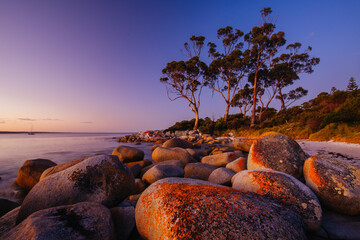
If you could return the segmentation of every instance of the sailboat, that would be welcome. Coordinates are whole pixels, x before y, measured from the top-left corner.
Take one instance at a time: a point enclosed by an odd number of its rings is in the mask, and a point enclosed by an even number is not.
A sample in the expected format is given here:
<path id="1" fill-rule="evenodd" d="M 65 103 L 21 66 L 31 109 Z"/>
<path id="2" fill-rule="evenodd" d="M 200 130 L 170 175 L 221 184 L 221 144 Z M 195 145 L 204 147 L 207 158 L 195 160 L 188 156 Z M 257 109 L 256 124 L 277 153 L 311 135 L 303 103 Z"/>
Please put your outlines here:
<path id="1" fill-rule="evenodd" d="M 33 131 L 33 125 L 31 125 L 31 129 L 29 133 L 28 131 L 28 135 L 34 135 L 35 133 Z"/>

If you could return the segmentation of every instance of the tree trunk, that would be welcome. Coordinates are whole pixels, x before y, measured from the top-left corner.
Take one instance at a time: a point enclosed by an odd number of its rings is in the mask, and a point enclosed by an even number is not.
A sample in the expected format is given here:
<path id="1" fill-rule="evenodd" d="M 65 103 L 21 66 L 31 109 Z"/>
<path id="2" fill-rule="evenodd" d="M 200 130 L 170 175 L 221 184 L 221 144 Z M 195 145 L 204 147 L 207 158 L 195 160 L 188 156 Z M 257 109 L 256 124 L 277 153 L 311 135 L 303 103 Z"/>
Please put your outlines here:
<path id="1" fill-rule="evenodd" d="M 226 110 L 224 117 L 224 121 L 226 122 L 228 117 L 230 107 L 230 103 L 227 103 Z"/>
<path id="2" fill-rule="evenodd" d="M 252 112 L 251 121 L 251 125 L 249 126 L 253 127 L 255 124 L 255 114 L 256 106 L 257 90 L 257 77 L 258 69 L 255 73 L 254 80 L 254 90 L 253 103 Z"/>
<path id="3" fill-rule="evenodd" d="M 282 105 L 281 110 L 287 109 L 286 108 L 283 97 L 281 90 L 282 89 L 278 87 L 279 99 L 280 97 L 281 105 Z"/>
<path id="4" fill-rule="evenodd" d="M 193 129 L 193 130 L 197 130 L 198 128 L 199 118 L 198 109 L 195 109 L 194 114 L 195 112 L 195 123 Z"/>

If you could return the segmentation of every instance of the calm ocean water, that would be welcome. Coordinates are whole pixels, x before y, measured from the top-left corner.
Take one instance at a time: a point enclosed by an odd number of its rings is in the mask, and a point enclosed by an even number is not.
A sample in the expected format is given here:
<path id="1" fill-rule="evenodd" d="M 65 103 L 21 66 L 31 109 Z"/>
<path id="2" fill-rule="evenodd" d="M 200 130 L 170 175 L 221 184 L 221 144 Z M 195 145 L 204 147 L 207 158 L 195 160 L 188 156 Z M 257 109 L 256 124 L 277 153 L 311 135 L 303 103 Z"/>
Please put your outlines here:
<path id="1" fill-rule="evenodd" d="M 133 144 L 118 143 L 115 139 L 126 135 L 126 133 L 41 133 L 33 135 L 23 134 L 0 134 L 0 178 L 0 198 L 13 198 L 13 190 L 10 185 L 15 181 L 19 169 L 26 160 L 39 158 L 43 158 L 51 160 L 58 164 L 84 157 L 99 154 L 111 154 L 114 148 L 120 145 L 127 145 L 132 146 Z M 147 158 L 151 157 L 148 145 L 143 144 L 135 147 L 144 150 Z"/>

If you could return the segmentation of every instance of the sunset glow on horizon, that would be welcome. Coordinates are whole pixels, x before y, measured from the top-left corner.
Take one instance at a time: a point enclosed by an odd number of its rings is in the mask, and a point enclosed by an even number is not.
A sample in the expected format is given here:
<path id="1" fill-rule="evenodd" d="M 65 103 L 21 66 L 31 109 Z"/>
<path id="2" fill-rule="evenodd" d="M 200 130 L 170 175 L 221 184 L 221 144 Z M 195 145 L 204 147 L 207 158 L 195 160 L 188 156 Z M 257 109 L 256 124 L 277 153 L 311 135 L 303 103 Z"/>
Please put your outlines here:
<path id="1" fill-rule="evenodd" d="M 152 129 L 165 129 L 176 122 L 194 117 L 186 102 L 179 100 L 172 102 L 168 99 L 165 86 L 160 82 L 161 71 L 169 61 L 185 59 L 180 50 L 191 35 L 204 35 L 207 41 L 217 42 L 216 32 L 219 27 L 231 26 L 246 32 L 259 23 L 261 8 L 270 7 L 278 18 L 276 25 L 278 31 L 284 31 L 288 43 L 297 41 L 313 48 L 312 55 L 320 58 L 320 63 L 312 74 L 302 75 L 298 84 L 309 90 L 309 95 L 295 104 L 309 100 L 324 91 L 329 92 L 333 86 L 339 89 L 345 89 L 348 81 L 353 76 L 360 86 L 360 32 L 360 1 L 302 1 L 296 4 L 291 1 L 219 1 L 123 1 L 119 2 L 87 1 L 0 1 L 0 131 L 31 131 L 80 132 L 122 132 Z M 202 96 L 202 104 L 200 110 L 200 117 L 220 118 L 225 110 L 225 104 L 218 95 L 212 96 L 210 89 L 205 89 Z M 201 54 L 205 61 L 209 63 L 206 46 Z M 233 108 L 231 113 L 237 113 L 239 109 Z"/>

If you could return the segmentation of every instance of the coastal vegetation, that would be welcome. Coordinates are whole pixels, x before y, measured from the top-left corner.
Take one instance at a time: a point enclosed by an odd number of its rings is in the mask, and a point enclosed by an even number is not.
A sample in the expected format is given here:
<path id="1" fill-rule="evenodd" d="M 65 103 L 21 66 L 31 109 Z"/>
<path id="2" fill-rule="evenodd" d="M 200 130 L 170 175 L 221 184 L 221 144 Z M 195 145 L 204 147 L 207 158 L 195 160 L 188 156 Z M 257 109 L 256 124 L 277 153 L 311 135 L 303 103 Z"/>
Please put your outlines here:
<path id="1" fill-rule="evenodd" d="M 299 79 L 299 73 L 313 73 L 313 67 L 320 63 L 320 59 L 309 55 L 311 49 L 310 45 L 306 50 L 301 50 L 302 44 L 297 42 L 286 45 L 285 33 L 281 31 L 276 32 L 275 20 L 271 17 L 272 8 L 264 8 L 261 12 L 261 25 L 253 27 L 247 34 L 230 26 L 218 29 L 217 37 L 221 42 L 221 51 L 213 41 L 208 43 L 208 55 L 210 59 L 209 63 L 200 60 L 201 51 L 205 43 L 205 36 L 192 36 L 189 43 L 183 44 L 188 61 L 174 61 L 167 63 L 166 67 L 162 70 L 163 76 L 160 81 L 166 84 L 168 96 L 171 101 L 182 98 L 187 101 L 191 110 L 195 115 L 195 119 L 192 125 L 194 130 L 200 127 L 199 111 L 202 88 L 208 87 L 225 101 L 225 115 L 214 128 L 218 130 L 234 128 L 234 121 L 248 124 L 252 127 L 261 124 L 269 118 L 269 113 L 275 113 L 270 104 L 275 98 L 281 102 L 281 108 L 283 112 L 294 102 L 307 94 L 307 90 L 300 87 L 284 92 Z M 233 117 L 229 116 L 230 107 L 239 107 L 241 115 Z M 247 121 L 246 114 L 251 109 L 250 122 Z M 204 121 L 210 122 L 209 118 Z"/>
<path id="2" fill-rule="evenodd" d="M 252 118 L 243 112 L 237 114 L 229 115 L 227 122 L 222 118 L 214 120 L 207 117 L 199 120 L 199 130 L 204 133 L 219 135 L 223 135 L 231 132 L 236 136 L 242 136 L 253 137 L 260 136 L 263 132 L 274 131 L 282 133 L 297 139 L 307 139 L 321 141 L 326 141 L 330 140 L 354 143 L 360 143 L 360 90 L 354 78 L 350 78 L 349 82 L 346 90 L 339 90 L 333 87 L 330 92 L 322 92 L 316 97 L 298 106 L 277 110 L 273 108 L 268 108 L 261 113 L 262 121 L 257 124 L 253 127 L 249 127 Z M 192 128 L 194 120 L 186 120 L 176 123 L 166 130 L 172 131 L 187 130 Z M 260 117 L 261 108 L 257 107 L 256 118 Z"/>

